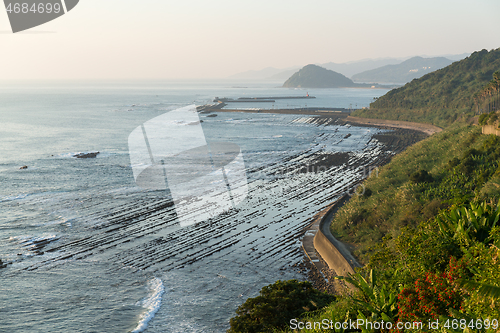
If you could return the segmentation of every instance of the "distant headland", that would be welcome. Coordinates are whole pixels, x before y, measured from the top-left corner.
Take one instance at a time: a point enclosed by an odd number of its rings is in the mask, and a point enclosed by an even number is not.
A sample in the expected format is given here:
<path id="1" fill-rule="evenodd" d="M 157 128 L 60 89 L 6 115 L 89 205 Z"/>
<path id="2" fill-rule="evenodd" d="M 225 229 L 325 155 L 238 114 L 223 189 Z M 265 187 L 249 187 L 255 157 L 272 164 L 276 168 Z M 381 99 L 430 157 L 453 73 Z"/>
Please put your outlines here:
<path id="1" fill-rule="evenodd" d="M 339 73 L 313 64 L 309 64 L 292 75 L 283 85 L 283 87 L 290 88 L 393 88 L 393 86 L 384 86 L 377 84 L 369 84 L 355 83 L 347 77 Z"/>

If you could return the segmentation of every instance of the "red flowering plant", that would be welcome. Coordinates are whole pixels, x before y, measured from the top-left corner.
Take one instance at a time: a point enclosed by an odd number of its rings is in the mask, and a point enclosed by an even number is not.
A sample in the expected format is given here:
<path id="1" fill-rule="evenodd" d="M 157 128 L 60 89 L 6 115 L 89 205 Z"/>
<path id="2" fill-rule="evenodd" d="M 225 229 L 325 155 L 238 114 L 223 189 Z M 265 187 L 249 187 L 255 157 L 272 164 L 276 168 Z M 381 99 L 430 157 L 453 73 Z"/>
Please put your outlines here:
<path id="1" fill-rule="evenodd" d="M 436 319 L 440 316 L 449 316 L 449 309 L 462 310 L 463 294 L 459 285 L 459 281 L 464 275 L 465 266 L 462 260 L 458 261 L 455 258 L 451 257 L 446 271 L 442 273 L 435 273 L 427 272 L 424 277 L 415 281 L 414 285 L 403 289 L 398 296 L 398 318 L 400 322 L 425 322 L 431 319 Z"/>

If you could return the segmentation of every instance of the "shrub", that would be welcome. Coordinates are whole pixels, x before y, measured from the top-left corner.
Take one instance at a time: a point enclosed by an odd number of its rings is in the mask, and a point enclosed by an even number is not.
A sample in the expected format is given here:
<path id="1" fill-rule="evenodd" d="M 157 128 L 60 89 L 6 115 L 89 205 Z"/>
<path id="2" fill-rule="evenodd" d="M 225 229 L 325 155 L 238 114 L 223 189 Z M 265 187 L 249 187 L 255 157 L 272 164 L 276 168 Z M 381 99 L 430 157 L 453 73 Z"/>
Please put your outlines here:
<path id="1" fill-rule="evenodd" d="M 492 203 L 482 202 L 477 204 L 472 203 L 469 205 L 452 209 L 448 212 L 444 211 L 440 213 L 436 220 L 439 226 L 439 230 L 445 237 L 452 238 L 456 238 L 469 245 L 473 240 L 487 244 L 493 242 L 489 235 L 491 230 L 499 224 L 500 216 L 500 202 L 496 205 Z"/>
<path id="2" fill-rule="evenodd" d="M 250 298 L 236 310 L 237 316 L 230 319 L 230 328 L 227 333 L 246 332 L 244 333 L 271 332 L 278 328 L 285 328 L 293 318 L 298 318 L 305 312 L 317 310 L 324 307 L 337 298 L 334 296 L 321 292 L 313 288 L 310 282 L 300 282 L 296 280 L 281 281 L 279 280 L 273 284 L 266 286 L 260 291 L 260 295 L 254 298 Z"/>
<path id="3" fill-rule="evenodd" d="M 442 201 L 444 200 L 437 199 L 433 199 L 425 204 L 421 211 L 423 216 L 426 220 L 434 217 L 438 214 L 440 210 L 444 209 L 447 205 Z"/>
<path id="4" fill-rule="evenodd" d="M 380 318 L 386 321 L 394 321 L 398 312 L 396 306 L 397 298 L 397 294 L 390 290 L 389 286 L 385 284 L 381 284 L 377 282 L 378 279 L 375 270 L 370 270 L 368 274 L 365 276 L 359 272 L 346 276 L 334 277 L 338 280 L 344 280 L 353 286 L 358 292 L 358 296 L 351 296 L 354 303 L 358 304 L 363 309 L 358 311 L 358 319 L 365 319 L 376 320 Z"/>
<path id="5" fill-rule="evenodd" d="M 486 151 L 492 151 L 496 150 L 496 149 L 500 143 L 500 139 L 498 136 L 494 135 L 488 135 L 488 136 L 484 143 L 483 144 L 483 149 Z"/>
<path id="6" fill-rule="evenodd" d="M 440 316 L 449 316 L 449 309 L 461 310 L 461 306 L 463 299 L 458 285 L 458 281 L 462 276 L 463 266 L 451 257 L 448 271 L 438 274 L 427 272 L 424 278 L 416 280 L 414 286 L 409 287 L 402 290 L 398 297 L 398 309 L 399 321 L 403 322 L 408 321 L 425 321 L 431 319 L 436 319 Z"/>
<path id="7" fill-rule="evenodd" d="M 455 167 L 460 164 L 460 159 L 459 159 L 456 157 L 452 158 L 454 159 L 449 160 L 448 164 L 448 168 L 451 169 Z"/>
<path id="8" fill-rule="evenodd" d="M 363 193 L 363 197 L 366 198 L 370 197 L 372 194 L 372 190 L 368 188 L 366 188 Z"/>
<path id="9" fill-rule="evenodd" d="M 479 125 L 482 125 L 480 126 L 486 125 L 487 121 L 488 121 L 489 115 L 488 113 L 485 113 L 480 115 L 478 121 Z"/>
<path id="10" fill-rule="evenodd" d="M 498 118 L 498 114 L 493 112 L 490 116 L 487 122 L 489 123 L 487 124 L 494 124 L 495 122 L 495 120 L 496 122 Z"/>
<path id="11" fill-rule="evenodd" d="M 410 175 L 410 180 L 415 183 L 420 183 L 427 182 L 429 183 L 433 181 L 433 179 L 432 177 L 426 170 L 422 169 Z"/>

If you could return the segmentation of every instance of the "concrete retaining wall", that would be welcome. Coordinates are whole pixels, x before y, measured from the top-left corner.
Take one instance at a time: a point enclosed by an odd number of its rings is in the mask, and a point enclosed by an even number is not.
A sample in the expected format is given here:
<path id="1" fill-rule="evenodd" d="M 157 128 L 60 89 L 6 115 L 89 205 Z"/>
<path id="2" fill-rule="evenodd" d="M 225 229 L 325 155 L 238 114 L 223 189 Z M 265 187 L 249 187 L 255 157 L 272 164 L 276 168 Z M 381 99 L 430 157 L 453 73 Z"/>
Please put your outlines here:
<path id="1" fill-rule="evenodd" d="M 354 274 L 354 270 L 342 254 L 328 239 L 319 229 L 314 238 L 314 246 L 316 250 L 327 264 L 328 264 L 329 268 L 334 270 L 338 276 L 345 276 L 349 273 Z"/>
<path id="2" fill-rule="evenodd" d="M 338 208 L 348 201 L 350 197 L 346 193 L 334 203 L 323 216 L 319 222 L 318 229 L 313 240 L 314 249 L 328 265 L 330 269 L 334 270 L 338 276 L 345 276 L 349 273 L 354 275 L 354 267 L 361 267 L 343 243 L 339 242 L 330 232 L 329 226 Z M 354 186 L 362 181 L 352 184 Z"/>
<path id="3" fill-rule="evenodd" d="M 482 128 L 482 134 L 491 134 L 495 135 L 500 136 L 500 130 L 496 127 L 498 126 L 492 125 L 483 125 Z"/>
<path id="4" fill-rule="evenodd" d="M 441 128 L 433 125 L 420 123 L 392 120 L 378 119 L 364 118 L 349 116 L 346 119 L 347 122 L 362 124 L 372 126 L 383 126 L 399 128 L 410 129 L 420 131 L 430 135 L 441 132 L 442 130 Z"/>

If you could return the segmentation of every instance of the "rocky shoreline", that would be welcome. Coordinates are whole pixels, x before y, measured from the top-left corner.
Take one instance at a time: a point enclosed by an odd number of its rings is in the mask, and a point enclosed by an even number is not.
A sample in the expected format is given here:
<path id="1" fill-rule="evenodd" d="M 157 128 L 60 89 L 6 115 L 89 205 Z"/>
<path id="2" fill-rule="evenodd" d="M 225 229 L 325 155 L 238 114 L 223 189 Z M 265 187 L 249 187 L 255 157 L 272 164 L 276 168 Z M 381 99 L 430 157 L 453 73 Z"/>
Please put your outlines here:
<path id="1" fill-rule="evenodd" d="M 320 251 L 311 244 L 315 234 L 307 236 L 314 228 L 312 224 L 305 229 L 306 236 L 303 239 L 303 250 L 305 254 L 304 259 L 300 266 L 301 272 L 305 275 L 307 280 L 311 282 L 316 289 L 332 294 L 338 294 L 344 291 L 342 286 L 334 277 L 340 275 L 337 271 L 330 266 L 321 256 Z M 396 154 L 401 152 L 413 144 L 427 137 L 427 132 L 416 130 L 418 129 L 396 128 L 390 127 L 392 132 L 373 135 L 373 137 L 384 144 L 387 148 Z M 346 195 L 331 205 L 323 215 L 314 217 L 320 219 L 326 218 L 325 227 L 328 227 L 334 217 L 335 212 L 343 205 L 348 202 L 349 197 Z M 393 155 L 383 159 L 375 166 L 378 167 L 388 163 Z M 341 249 L 330 241 L 337 248 L 347 261 L 346 256 L 351 253 L 345 253 L 342 251 L 349 251 L 345 246 Z M 357 266 L 350 264 L 353 268 Z M 386 128 L 381 126 L 376 126 L 379 127 Z"/>
<path id="2" fill-rule="evenodd" d="M 198 109 L 200 113 L 208 113 L 213 116 L 218 112 L 270 113 L 281 114 L 314 115 L 314 123 L 322 126 L 345 124 L 361 127 L 374 127 L 389 130 L 388 132 L 373 135 L 372 138 L 383 144 L 385 153 L 374 163 L 369 168 L 379 167 L 390 162 L 392 156 L 403 151 L 408 147 L 430 135 L 442 131 L 438 126 L 400 121 L 391 121 L 353 117 L 347 112 L 334 108 L 330 110 L 326 108 L 288 109 L 222 109 L 227 105 L 223 103 L 215 105 L 207 105 Z M 304 240 L 311 231 L 312 222 L 304 231 L 303 244 L 302 249 L 305 255 L 301 263 L 293 267 L 299 270 L 305 277 L 309 281 L 318 289 L 332 294 L 341 292 L 340 284 L 333 277 L 339 274 L 328 265 L 311 244 L 305 245 Z M 347 162 L 349 158 L 347 153 L 337 153 L 326 159 L 315 161 L 323 165 L 327 164 L 329 168 L 335 167 Z M 336 206 L 335 211 L 343 205 L 347 200 L 343 200 Z M 347 187 L 355 187 L 360 181 L 358 180 Z M 331 212 L 329 219 L 331 223 L 335 212 Z M 310 160 L 307 168 L 316 162 Z M 312 243 L 312 237 L 308 238 L 307 243 Z M 305 168 L 298 166 L 300 172 Z"/>

